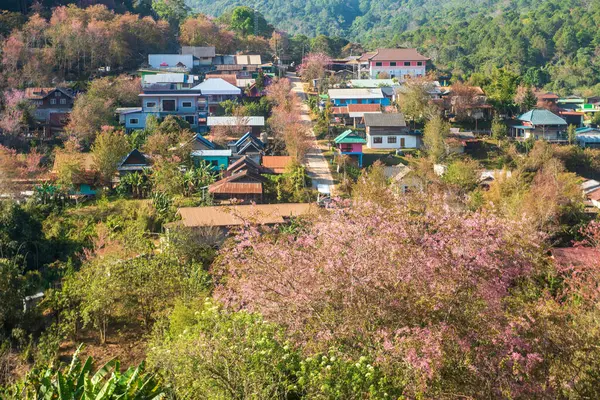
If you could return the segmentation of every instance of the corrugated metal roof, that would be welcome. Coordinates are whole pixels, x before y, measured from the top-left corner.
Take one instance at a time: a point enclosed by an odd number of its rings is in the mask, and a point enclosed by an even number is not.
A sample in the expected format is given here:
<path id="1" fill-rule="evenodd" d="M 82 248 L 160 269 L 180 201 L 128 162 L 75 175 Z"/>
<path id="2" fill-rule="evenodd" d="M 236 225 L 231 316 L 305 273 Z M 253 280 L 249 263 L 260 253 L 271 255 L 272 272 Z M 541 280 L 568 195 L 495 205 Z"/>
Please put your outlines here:
<path id="1" fill-rule="evenodd" d="M 262 166 L 266 168 L 275 170 L 277 172 L 283 172 L 287 166 L 291 164 L 293 160 L 293 158 L 289 156 L 262 156 Z"/>
<path id="2" fill-rule="evenodd" d="M 236 57 L 235 55 L 236 64 L 243 65 L 260 65 L 262 64 L 261 57 L 260 55 L 237 55 Z"/>
<path id="3" fill-rule="evenodd" d="M 263 116 L 245 116 L 241 117 L 233 116 L 226 116 L 218 117 L 209 116 L 207 119 L 207 125 L 210 126 L 265 126 L 265 120 Z"/>
<path id="4" fill-rule="evenodd" d="M 189 46 L 183 46 L 181 50 L 182 54 L 191 54 L 195 57 L 200 58 L 210 58 L 215 57 L 215 47 L 209 47 Z"/>
<path id="5" fill-rule="evenodd" d="M 143 83 L 153 84 L 154 83 L 185 83 L 187 79 L 186 78 L 186 74 L 182 73 L 162 73 L 158 74 L 152 75 L 147 75 L 143 76 Z"/>
<path id="6" fill-rule="evenodd" d="M 225 182 L 227 183 L 216 184 L 216 183 L 209 186 L 208 193 L 219 194 L 262 194 L 262 183 L 246 182 Z"/>
<path id="7" fill-rule="evenodd" d="M 567 125 L 566 121 L 562 118 L 553 113 L 548 110 L 544 109 L 537 109 L 526 112 L 517 118 L 521 121 L 531 122 L 534 125 Z"/>
<path id="8" fill-rule="evenodd" d="M 232 155 L 232 151 L 230 149 L 228 150 L 223 150 L 219 149 L 215 150 L 213 149 L 209 149 L 211 150 L 195 150 L 191 152 L 192 157 L 193 156 L 200 157 L 220 156 L 229 157 Z"/>
<path id="9" fill-rule="evenodd" d="M 371 127 L 406 127 L 406 124 L 404 116 L 402 113 L 365 113 L 364 116 L 365 121 L 365 125 Z"/>
<path id="10" fill-rule="evenodd" d="M 347 106 L 349 114 L 350 113 L 359 112 L 380 112 L 381 110 L 381 105 L 377 104 L 350 104 Z"/>
<path id="11" fill-rule="evenodd" d="M 192 88 L 194 90 L 200 90 L 202 94 L 211 95 L 241 95 L 241 90 L 237 87 L 220 78 L 211 78 L 213 79 L 208 79 Z"/>
<path id="12" fill-rule="evenodd" d="M 331 99 L 380 99 L 384 97 L 381 88 L 364 88 L 362 89 L 329 89 L 328 94 Z"/>
<path id="13" fill-rule="evenodd" d="M 308 203 L 289 203 L 287 204 L 242 205 L 227 207 L 220 206 L 208 207 L 199 207 L 179 208 L 178 213 L 182 218 L 182 224 L 187 227 L 220 226 L 239 226 L 247 223 L 268 224 L 285 223 L 285 218 L 294 217 L 308 214 L 317 210 L 315 205 Z"/>

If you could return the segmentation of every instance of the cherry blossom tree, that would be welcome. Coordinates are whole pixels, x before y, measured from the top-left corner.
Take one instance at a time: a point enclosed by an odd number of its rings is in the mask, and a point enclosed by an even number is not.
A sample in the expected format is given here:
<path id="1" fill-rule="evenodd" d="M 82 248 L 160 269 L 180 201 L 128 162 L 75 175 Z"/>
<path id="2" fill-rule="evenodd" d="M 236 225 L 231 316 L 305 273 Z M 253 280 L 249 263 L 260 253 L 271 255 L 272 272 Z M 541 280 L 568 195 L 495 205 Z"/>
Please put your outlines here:
<path id="1" fill-rule="evenodd" d="M 542 358 L 524 336 L 514 330 L 505 303 L 514 287 L 531 278 L 536 272 L 541 253 L 541 236 L 530 230 L 527 224 L 508 221 L 483 213 L 468 213 L 451 209 L 439 199 L 416 199 L 379 206 L 371 202 L 341 208 L 319 216 L 292 235 L 264 235 L 253 227 L 241 233 L 234 244 L 222 252 L 221 266 L 214 269 L 223 283 L 216 289 L 216 296 L 230 307 L 261 313 L 267 320 L 283 325 L 291 337 L 309 353 L 339 346 L 345 349 L 349 357 L 364 355 L 374 357 L 379 367 L 405 384 L 404 393 L 407 397 L 441 398 L 447 391 L 466 398 L 519 396 L 552 390 L 529 378 L 540 369 Z"/>
<path id="2" fill-rule="evenodd" d="M 328 66 L 332 64 L 331 58 L 327 55 L 323 53 L 308 53 L 304 58 L 301 65 L 299 67 L 299 71 L 304 81 L 309 82 L 315 79 L 321 79 L 325 76 L 326 72 Z"/>

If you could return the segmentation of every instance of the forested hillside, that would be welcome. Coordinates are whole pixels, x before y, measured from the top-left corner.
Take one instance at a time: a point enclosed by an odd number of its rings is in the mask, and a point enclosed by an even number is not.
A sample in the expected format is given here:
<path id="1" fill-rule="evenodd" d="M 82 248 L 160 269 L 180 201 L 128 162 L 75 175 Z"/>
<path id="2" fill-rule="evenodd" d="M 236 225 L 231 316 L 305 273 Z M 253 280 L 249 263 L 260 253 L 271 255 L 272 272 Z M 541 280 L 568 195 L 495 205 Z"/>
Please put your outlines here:
<path id="1" fill-rule="evenodd" d="M 359 42 L 369 49 L 379 46 L 416 46 L 429 56 L 437 68 L 451 73 L 457 77 L 467 77 L 474 72 L 489 72 L 494 67 L 508 67 L 512 72 L 525 76 L 527 81 L 536 86 L 543 86 L 552 81 L 551 89 L 557 91 L 571 91 L 578 88 L 588 88 L 598 84 L 600 66 L 600 0 L 538 0 L 530 1 L 514 0 L 499 2 L 494 0 L 466 2 L 456 1 L 410 0 L 406 1 L 390 0 L 375 1 L 365 0 L 316 0 L 302 1 L 260 0 L 254 5 L 274 25 L 293 34 L 342 36 L 350 40 Z M 241 2 L 237 0 L 188 0 L 188 4 L 196 10 L 216 15 Z"/>

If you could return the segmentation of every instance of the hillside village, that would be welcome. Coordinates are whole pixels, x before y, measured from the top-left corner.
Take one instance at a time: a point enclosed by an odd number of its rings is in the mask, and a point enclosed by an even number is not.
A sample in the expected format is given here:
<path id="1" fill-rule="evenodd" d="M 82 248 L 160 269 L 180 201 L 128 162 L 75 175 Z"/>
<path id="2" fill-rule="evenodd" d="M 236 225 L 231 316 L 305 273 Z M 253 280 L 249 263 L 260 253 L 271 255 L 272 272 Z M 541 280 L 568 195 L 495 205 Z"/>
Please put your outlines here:
<path id="1" fill-rule="evenodd" d="M 529 83 L 507 66 L 497 66 L 486 75 L 456 76 L 439 67 L 434 56 L 414 47 L 367 48 L 335 37 L 297 38 L 274 28 L 255 10 L 237 6 L 219 20 L 167 3 L 168 12 L 156 5 L 152 15 L 119 14 L 103 5 L 32 10 L 25 16 L 4 12 L 0 17 L 15 20 L 13 30 L 1 30 L 0 185 L 0 386 L 0 398 L 14 399 L 82 389 L 109 400 L 129 391 L 141 399 L 162 398 L 374 398 L 594 398 L 598 393 L 597 317 L 600 246 L 600 91 L 553 92 Z"/>

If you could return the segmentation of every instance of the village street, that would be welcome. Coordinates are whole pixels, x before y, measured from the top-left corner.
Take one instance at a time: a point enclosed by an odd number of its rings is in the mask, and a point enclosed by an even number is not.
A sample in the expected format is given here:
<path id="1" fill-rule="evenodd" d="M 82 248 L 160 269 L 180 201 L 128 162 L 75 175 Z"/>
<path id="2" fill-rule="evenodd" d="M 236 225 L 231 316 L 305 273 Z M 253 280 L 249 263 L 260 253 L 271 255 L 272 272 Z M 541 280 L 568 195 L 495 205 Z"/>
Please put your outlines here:
<path id="1" fill-rule="evenodd" d="M 287 78 L 291 81 L 293 88 L 291 90 L 301 98 L 300 115 L 301 120 L 309 127 L 308 132 L 311 143 L 311 147 L 305 158 L 305 163 L 308 174 L 312 180 L 312 185 L 315 189 L 320 185 L 326 185 L 331 188 L 333 185 L 333 179 L 327 161 L 323 155 L 322 149 L 318 145 L 316 138 L 312 129 L 312 122 L 310 118 L 310 111 L 308 105 L 304 102 L 306 98 L 306 94 L 304 90 L 303 84 L 300 79 L 294 73 L 288 73 Z"/>

